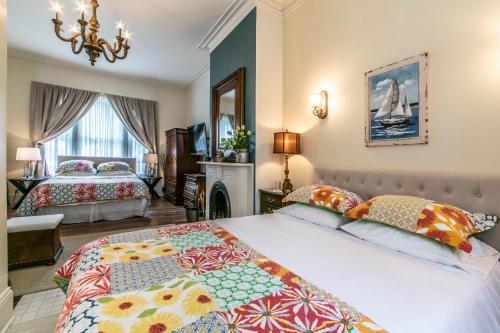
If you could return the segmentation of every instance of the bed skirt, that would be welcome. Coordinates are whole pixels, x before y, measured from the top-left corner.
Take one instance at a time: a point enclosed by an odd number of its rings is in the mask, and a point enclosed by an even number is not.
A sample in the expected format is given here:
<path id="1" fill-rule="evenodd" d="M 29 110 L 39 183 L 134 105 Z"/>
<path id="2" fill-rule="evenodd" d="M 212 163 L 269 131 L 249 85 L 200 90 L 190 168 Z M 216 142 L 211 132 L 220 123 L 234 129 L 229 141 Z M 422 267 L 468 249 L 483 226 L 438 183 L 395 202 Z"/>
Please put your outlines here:
<path id="1" fill-rule="evenodd" d="M 94 222 L 102 220 L 116 220 L 134 217 L 143 217 L 147 214 L 147 209 L 150 205 L 150 201 L 146 199 L 138 199 L 134 200 L 112 201 L 58 206 L 42 207 L 37 210 L 36 215 L 41 215 L 62 214 L 65 216 L 64 220 L 64 224 L 70 224 L 88 222 Z"/>

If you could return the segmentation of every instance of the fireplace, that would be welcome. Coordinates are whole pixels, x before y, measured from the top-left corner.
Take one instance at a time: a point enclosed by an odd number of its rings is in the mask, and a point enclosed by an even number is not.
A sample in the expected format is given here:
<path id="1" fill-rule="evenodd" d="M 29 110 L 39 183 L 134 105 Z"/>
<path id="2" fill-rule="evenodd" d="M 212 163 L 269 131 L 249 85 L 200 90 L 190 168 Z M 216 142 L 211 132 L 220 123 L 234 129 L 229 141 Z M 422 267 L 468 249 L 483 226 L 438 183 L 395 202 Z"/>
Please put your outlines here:
<path id="1" fill-rule="evenodd" d="M 209 198 L 209 205 L 210 219 L 214 219 L 227 218 L 231 217 L 231 205 L 229 195 L 226 187 L 223 182 L 217 181 L 212 187 Z"/>
<path id="2" fill-rule="evenodd" d="M 249 163 L 200 162 L 197 162 L 205 166 L 206 174 L 206 205 L 205 216 L 210 219 L 214 219 L 228 217 L 232 218 L 253 215 L 254 209 L 254 187 L 253 174 L 254 176 L 253 164 Z"/>

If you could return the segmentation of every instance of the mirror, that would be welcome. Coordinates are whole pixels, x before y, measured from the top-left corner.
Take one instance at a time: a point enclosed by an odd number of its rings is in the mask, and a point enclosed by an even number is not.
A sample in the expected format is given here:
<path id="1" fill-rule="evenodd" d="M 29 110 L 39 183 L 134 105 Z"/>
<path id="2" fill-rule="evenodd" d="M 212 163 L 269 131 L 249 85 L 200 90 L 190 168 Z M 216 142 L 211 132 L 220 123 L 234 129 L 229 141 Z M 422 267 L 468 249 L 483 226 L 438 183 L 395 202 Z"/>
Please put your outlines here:
<path id="1" fill-rule="evenodd" d="M 233 131 L 235 126 L 244 124 L 244 68 L 240 68 L 220 82 L 212 88 L 212 157 L 215 157 L 216 153 L 220 148 L 222 139 L 228 137 L 227 131 Z"/>

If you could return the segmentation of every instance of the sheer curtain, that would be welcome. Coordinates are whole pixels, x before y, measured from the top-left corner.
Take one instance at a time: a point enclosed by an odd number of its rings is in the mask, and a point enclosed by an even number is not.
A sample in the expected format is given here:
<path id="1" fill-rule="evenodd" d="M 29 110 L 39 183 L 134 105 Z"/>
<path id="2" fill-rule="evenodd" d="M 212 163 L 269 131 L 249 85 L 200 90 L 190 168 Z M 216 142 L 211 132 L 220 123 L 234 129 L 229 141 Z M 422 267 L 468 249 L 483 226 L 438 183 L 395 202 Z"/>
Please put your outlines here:
<path id="1" fill-rule="evenodd" d="M 219 134 L 221 140 L 223 138 L 227 139 L 232 136 L 228 135 L 228 131 L 234 132 L 234 117 L 231 116 L 226 114 L 222 114 L 220 122 L 220 132 Z"/>
<path id="2" fill-rule="evenodd" d="M 45 146 L 49 173 L 53 174 L 57 167 L 57 156 L 61 155 L 74 156 L 119 157 L 132 157 L 136 158 L 138 173 L 143 172 L 143 156 L 148 150 L 134 138 L 127 130 L 114 111 L 112 106 L 106 96 L 100 96 L 89 111 L 76 125 L 66 132 L 55 139 L 46 143 Z"/>

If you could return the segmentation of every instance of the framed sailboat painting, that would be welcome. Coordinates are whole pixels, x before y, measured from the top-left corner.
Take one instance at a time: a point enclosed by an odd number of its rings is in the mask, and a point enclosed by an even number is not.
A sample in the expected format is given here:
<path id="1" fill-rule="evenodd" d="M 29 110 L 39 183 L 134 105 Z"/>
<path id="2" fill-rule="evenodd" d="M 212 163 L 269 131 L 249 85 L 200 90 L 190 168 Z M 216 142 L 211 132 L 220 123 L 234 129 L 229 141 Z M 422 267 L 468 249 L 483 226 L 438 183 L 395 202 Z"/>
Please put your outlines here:
<path id="1" fill-rule="evenodd" d="M 428 54 L 424 53 L 369 72 L 365 74 L 368 96 L 365 130 L 366 146 L 406 145 L 411 144 L 425 144 L 429 143 L 427 97 L 428 93 L 427 88 Z"/>

